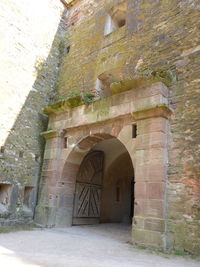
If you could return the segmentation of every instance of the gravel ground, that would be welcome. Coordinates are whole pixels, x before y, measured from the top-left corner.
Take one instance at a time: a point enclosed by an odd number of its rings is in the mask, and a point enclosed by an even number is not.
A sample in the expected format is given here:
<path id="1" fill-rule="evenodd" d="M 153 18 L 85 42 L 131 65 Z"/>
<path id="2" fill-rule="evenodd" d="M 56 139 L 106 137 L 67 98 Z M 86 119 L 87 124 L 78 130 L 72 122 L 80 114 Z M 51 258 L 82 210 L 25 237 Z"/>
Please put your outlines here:
<path id="1" fill-rule="evenodd" d="M 62 229 L 38 229 L 31 231 L 24 231 L 0 234 L 0 267 L 7 267 L 12 266 L 16 267 L 21 266 L 26 266 L 30 267 L 34 266 L 67 267 L 94 267 L 98 266 L 111 267 L 147 267 L 185 267 L 200 267 L 200 262 L 191 259 L 179 256 L 162 256 L 134 248 L 130 244 L 130 227 L 128 226 L 116 224 L 99 224 L 101 225 L 89 226 L 78 226 Z"/>

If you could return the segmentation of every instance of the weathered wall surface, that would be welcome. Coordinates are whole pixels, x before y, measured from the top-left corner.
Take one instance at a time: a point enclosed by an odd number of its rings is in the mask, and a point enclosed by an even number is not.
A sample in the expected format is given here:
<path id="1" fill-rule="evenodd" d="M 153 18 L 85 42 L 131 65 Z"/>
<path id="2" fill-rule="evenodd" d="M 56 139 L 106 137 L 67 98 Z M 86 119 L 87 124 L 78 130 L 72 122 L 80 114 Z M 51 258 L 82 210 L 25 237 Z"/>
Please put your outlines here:
<path id="1" fill-rule="evenodd" d="M 60 62 L 60 52 L 62 52 L 62 45 L 60 45 L 65 29 L 63 9 L 63 5 L 57 0 L 46 0 L 42 1 L 22 0 L 18 1 L 10 0 L 0 0 L 0 34 L 1 38 L 0 51 L 0 104 L 1 108 L 0 121 L 0 145 L 1 149 L 0 158 L 0 223 L 6 223 L 18 221 L 24 221 L 25 218 L 31 219 L 33 215 L 33 211 L 37 192 L 37 187 L 43 150 L 43 141 L 39 134 L 47 127 L 47 117 L 42 116 L 42 109 L 54 95 L 54 88 L 56 83 Z"/>
<path id="2" fill-rule="evenodd" d="M 63 62 L 62 69 L 60 73 L 58 91 L 63 96 L 76 90 L 89 91 L 94 89 L 97 77 L 112 77 L 112 83 L 124 79 L 133 79 L 137 81 L 142 79 L 161 80 L 170 88 L 170 102 L 174 112 L 170 122 L 169 151 L 167 200 L 168 206 L 165 216 L 167 221 L 167 248 L 199 253 L 200 249 L 200 190 L 200 166 L 199 162 L 200 152 L 200 132 L 199 121 L 200 113 L 199 109 L 200 97 L 199 91 L 200 51 L 199 39 L 200 35 L 199 26 L 200 26 L 199 13 L 200 6 L 198 0 L 152 0 L 146 1 L 140 0 L 136 1 L 128 0 L 128 6 L 125 26 L 104 37 L 104 26 L 109 9 L 123 1 L 103 1 L 86 0 L 79 3 L 72 8 L 68 21 L 68 33 L 65 38 L 65 44 L 71 47 Z"/>
<path id="3" fill-rule="evenodd" d="M 132 163 L 129 157 L 129 154 L 125 152 L 126 153 L 122 154 L 109 166 L 107 171 L 105 171 L 103 181 L 102 199 L 101 208 L 101 222 L 110 223 L 114 223 L 118 222 L 123 223 L 132 223 L 131 216 L 131 181 L 134 175 Z M 107 160 L 107 155 L 105 155 L 105 160 Z M 117 155 L 112 155 L 113 159 Z"/>
<path id="4" fill-rule="evenodd" d="M 124 2 L 119 0 L 81 0 L 72 8 L 65 25 L 65 16 L 62 12 L 62 7 L 57 0 L 33 1 L 24 1 L 2 0 L 0 4 L 1 43 L 0 48 L 0 71 L 1 95 L 0 102 L 1 108 L 0 121 L 1 125 L 0 142 L 1 149 L 0 160 L 0 178 L 1 182 L 0 191 L 0 217 L 15 220 L 32 214 L 31 210 L 33 206 L 39 174 L 42 149 L 42 144 L 38 134 L 46 128 L 46 118 L 40 114 L 43 106 L 55 97 L 54 87 L 56 87 L 61 97 L 77 91 L 87 92 L 94 90 L 98 78 L 110 83 L 128 79 L 132 81 L 132 86 L 139 87 L 141 82 L 162 81 L 170 88 L 170 103 L 174 111 L 170 121 L 168 177 L 168 188 L 166 196 L 168 205 L 165 216 L 167 229 L 167 248 L 199 253 L 200 249 L 200 166 L 199 162 L 200 150 L 199 104 L 200 100 L 199 87 L 200 50 L 199 11 L 199 0 L 161 0 L 137 1 L 127 0 L 126 25 L 104 37 L 104 31 L 107 15 L 112 7 Z M 101 105 L 103 117 L 109 107 Z M 57 85 L 57 78 L 60 66 L 59 81 Z M 69 29 L 65 35 L 65 26 Z M 63 20 L 59 22 L 62 14 Z"/>

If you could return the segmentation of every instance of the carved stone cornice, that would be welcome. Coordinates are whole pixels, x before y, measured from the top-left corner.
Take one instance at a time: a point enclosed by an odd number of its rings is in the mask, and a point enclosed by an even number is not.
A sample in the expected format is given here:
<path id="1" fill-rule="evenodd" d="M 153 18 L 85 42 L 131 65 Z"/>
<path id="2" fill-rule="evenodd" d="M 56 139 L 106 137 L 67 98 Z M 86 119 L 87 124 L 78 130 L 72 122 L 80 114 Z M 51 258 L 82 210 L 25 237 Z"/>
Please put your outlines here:
<path id="1" fill-rule="evenodd" d="M 147 109 L 139 110 L 135 112 L 132 113 L 133 118 L 136 120 L 136 121 L 145 119 L 155 117 L 163 117 L 167 119 L 170 117 L 173 112 L 172 111 L 167 105 L 160 105 Z"/>
<path id="2" fill-rule="evenodd" d="M 42 135 L 47 141 L 47 139 L 51 139 L 54 138 L 59 137 L 63 138 L 66 132 L 65 130 L 56 130 L 58 131 L 54 130 L 50 130 L 48 131 L 43 132 L 39 135 Z"/>

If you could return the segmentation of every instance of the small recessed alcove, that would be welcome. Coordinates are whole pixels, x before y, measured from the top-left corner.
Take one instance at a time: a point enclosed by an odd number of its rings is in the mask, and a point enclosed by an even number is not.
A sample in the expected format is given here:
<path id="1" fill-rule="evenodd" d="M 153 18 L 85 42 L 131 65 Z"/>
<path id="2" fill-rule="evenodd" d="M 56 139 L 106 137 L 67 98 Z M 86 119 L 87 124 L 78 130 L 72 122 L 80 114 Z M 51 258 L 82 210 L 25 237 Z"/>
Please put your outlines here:
<path id="1" fill-rule="evenodd" d="M 8 207 L 10 203 L 11 191 L 12 186 L 11 184 L 1 183 L 0 184 L 0 213 L 5 213 L 3 212 L 7 211 Z"/>
<path id="2" fill-rule="evenodd" d="M 104 31 L 104 34 L 105 36 L 108 35 L 118 29 L 126 25 L 126 20 L 127 6 L 126 2 L 124 2 L 112 8 L 107 15 Z"/>
<path id="3" fill-rule="evenodd" d="M 124 74 L 121 69 L 115 68 L 113 69 L 111 69 L 104 72 L 99 75 L 97 81 L 96 80 L 96 85 L 95 87 L 97 95 L 101 98 L 103 97 L 107 97 L 112 95 L 111 86 L 113 83 L 117 83 L 124 79 Z"/>

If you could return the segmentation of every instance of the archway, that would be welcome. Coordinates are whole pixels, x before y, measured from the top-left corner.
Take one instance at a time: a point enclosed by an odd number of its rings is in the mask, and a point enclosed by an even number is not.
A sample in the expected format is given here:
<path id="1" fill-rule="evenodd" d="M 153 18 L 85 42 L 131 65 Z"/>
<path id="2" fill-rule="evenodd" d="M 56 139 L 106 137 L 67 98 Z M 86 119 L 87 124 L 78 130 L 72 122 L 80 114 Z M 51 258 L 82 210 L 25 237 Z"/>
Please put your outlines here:
<path id="1" fill-rule="evenodd" d="M 85 138 L 74 147 L 69 156 L 65 165 L 63 174 L 67 180 L 74 184 L 74 199 L 71 203 L 72 207 L 72 225 L 104 223 L 131 223 L 133 214 L 134 188 L 134 170 L 131 158 L 124 144 L 115 137 L 110 135 L 96 135 Z"/>
<path id="2" fill-rule="evenodd" d="M 50 123 L 54 130 L 43 133 L 46 139 L 46 145 L 42 170 L 41 188 L 39 193 L 38 204 L 36 208 L 35 219 L 38 223 L 54 227 L 64 227 L 72 225 L 75 187 L 77 175 L 84 158 L 92 149 L 100 150 L 99 146 L 105 141 L 115 140 L 121 142 L 127 150 L 135 168 L 135 205 L 134 218 L 132 226 L 132 241 L 136 244 L 141 244 L 160 247 L 166 246 L 166 230 L 167 224 L 166 215 L 167 205 L 166 201 L 167 187 L 168 138 L 169 134 L 168 119 L 172 113 L 167 104 L 168 89 L 161 83 L 156 83 L 149 87 L 137 88 L 91 104 L 62 112 L 55 113 L 51 118 Z M 116 184 L 115 197 L 120 200 L 120 180 Z M 120 158 L 112 166 L 118 166 L 121 161 L 123 156 Z M 113 167 L 116 174 L 120 171 Z M 123 220 L 127 220 L 125 215 Z M 115 146 L 112 146 L 112 151 Z"/>

